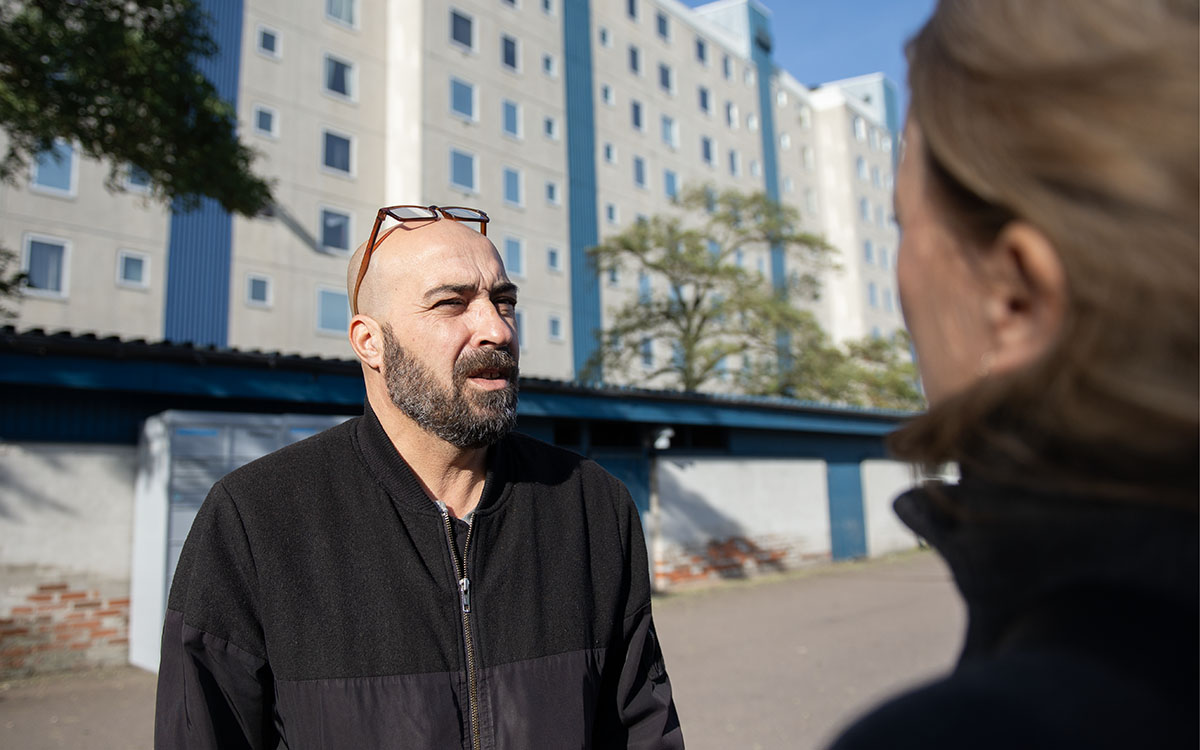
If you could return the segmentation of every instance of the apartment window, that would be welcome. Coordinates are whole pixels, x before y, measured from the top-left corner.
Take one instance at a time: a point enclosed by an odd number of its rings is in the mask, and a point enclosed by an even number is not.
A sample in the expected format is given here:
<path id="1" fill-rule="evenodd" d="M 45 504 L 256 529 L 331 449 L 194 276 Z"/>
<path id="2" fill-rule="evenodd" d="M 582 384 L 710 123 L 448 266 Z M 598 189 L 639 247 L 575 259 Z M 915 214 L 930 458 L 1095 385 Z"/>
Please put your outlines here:
<path id="1" fill-rule="evenodd" d="M 605 142 L 602 146 L 604 162 L 611 164 L 615 164 L 617 160 L 615 146 L 610 142 Z"/>
<path id="2" fill-rule="evenodd" d="M 542 0 L 541 5 L 543 12 L 548 15 L 552 15 L 554 12 L 554 4 L 553 0 Z"/>
<path id="3" fill-rule="evenodd" d="M 562 263 L 562 253 L 558 248 L 552 247 L 547 247 L 547 266 L 549 270 L 559 272 L 563 270 Z"/>
<path id="4" fill-rule="evenodd" d="M 789 193 L 794 192 L 794 181 L 792 177 L 788 176 L 783 179 L 783 186 L 784 192 Z"/>
<path id="5" fill-rule="evenodd" d="M 708 88 L 701 85 L 698 89 L 698 101 L 700 110 L 707 114 L 711 114 L 711 96 Z"/>
<path id="6" fill-rule="evenodd" d="M 561 341 L 563 337 L 562 326 L 562 321 L 560 317 L 556 315 L 550 315 L 548 320 L 549 338 L 553 341 Z"/>
<path id="7" fill-rule="evenodd" d="M 643 126 L 642 107 L 640 102 L 635 100 L 631 102 L 631 121 L 633 128 L 639 131 L 643 130 Z"/>
<path id="8" fill-rule="evenodd" d="M 649 302 L 652 297 L 652 289 L 651 280 L 648 274 L 644 271 L 639 271 L 638 278 L 638 297 L 640 302 L 645 303 Z"/>
<path id="9" fill-rule="evenodd" d="M 674 89 L 674 85 L 673 72 L 670 66 L 664 63 L 659 63 L 659 82 L 660 88 L 669 93 L 673 93 Z"/>
<path id="10" fill-rule="evenodd" d="M 729 170 L 732 177 L 739 177 L 741 173 L 741 168 L 739 155 L 736 150 L 730 150 L 728 154 Z"/>
<path id="11" fill-rule="evenodd" d="M 506 34 L 502 36 L 501 42 L 502 56 L 501 61 L 503 66 L 508 69 L 514 71 L 518 71 L 519 67 L 519 59 L 518 40 Z"/>
<path id="12" fill-rule="evenodd" d="M 878 150 L 879 146 L 879 142 L 878 131 L 874 128 L 869 129 L 869 143 L 872 150 Z"/>
<path id="13" fill-rule="evenodd" d="M 476 120 L 476 90 L 474 85 L 454 77 L 450 77 L 450 109 L 453 114 L 467 120 L 472 121 Z"/>
<path id="14" fill-rule="evenodd" d="M 799 111 L 799 118 L 801 126 L 806 129 L 810 129 L 812 125 L 812 109 L 807 105 L 803 105 Z"/>
<path id="15" fill-rule="evenodd" d="M 543 132 L 546 137 L 552 140 L 558 140 L 559 136 L 559 126 L 557 118 L 550 116 L 544 117 L 543 126 Z"/>
<path id="16" fill-rule="evenodd" d="M 635 186 L 641 188 L 646 188 L 646 183 L 645 162 L 643 158 L 636 155 L 633 159 L 633 177 Z"/>
<path id="17" fill-rule="evenodd" d="M 722 69 L 723 77 L 727 80 L 732 80 L 733 74 L 733 68 L 732 61 L 729 55 L 723 55 L 722 60 Z"/>
<path id="18" fill-rule="evenodd" d="M 884 226 L 884 222 L 883 209 L 881 205 L 876 205 L 874 209 L 875 222 L 877 226 L 882 227 Z"/>
<path id="19" fill-rule="evenodd" d="M 864 221 L 869 222 L 871 219 L 871 211 L 869 202 L 867 198 L 861 197 L 859 203 L 859 208 L 860 218 Z"/>
<path id="20" fill-rule="evenodd" d="M 868 297 L 869 305 L 873 308 L 878 307 L 878 296 L 876 284 L 873 282 L 868 282 Z"/>
<path id="21" fill-rule="evenodd" d="M 509 6 L 514 8 L 518 6 L 517 5 L 516 0 L 502 0 L 503 3 Z"/>
<path id="22" fill-rule="evenodd" d="M 881 174 L 879 168 L 876 166 L 871 166 L 871 180 L 872 184 L 876 187 L 882 187 Z"/>
<path id="23" fill-rule="evenodd" d="M 118 285 L 136 289 L 147 289 L 149 282 L 149 255 L 125 250 L 119 250 L 117 256 L 117 275 L 116 280 Z"/>
<path id="24" fill-rule="evenodd" d="M 818 204 L 815 191 L 810 188 L 806 188 L 804 194 L 805 206 L 809 213 L 816 213 L 818 209 Z"/>
<path id="25" fill-rule="evenodd" d="M 505 167 L 502 172 L 503 186 L 503 195 L 506 202 L 519 206 L 523 204 L 522 177 L 520 170 L 509 167 Z"/>
<path id="26" fill-rule="evenodd" d="M 806 170 L 812 170 L 815 165 L 815 157 L 813 149 L 807 145 L 802 148 L 802 164 Z"/>
<path id="27" fill-rule="evenodd" d="M 352 27 L 356 26 L 356 12 L 357 0 L 326 0 L 326 15 L 327 17 Z"/>
<path id="28" fill-rule="evenodd" d="M 889 266 L 889 254 L 886 247 L 881 247 L 879 250 L 879 261 L 881 269 L 888 270 Z"/>
<path id="29" fill-rule="evenodd" d="M 66 293 L 66 265 L 68 250 L 68 241 L 47 237 L 27 235 L 24 239 L 22 270 L 26 275 L 24 286 L 26 291 L 40 296 L 63 297 Z"/>
<path id="30" fill-rule="evenodd" d="M 636 20 L 638 16 L 637 0 L 627 0 L 627 14 L 630 19 Z"/>
<path id="31" fill-rule="evenodd" d="M 44 192 L 66 195 L 74 195 L 76 188 L 76 173 L 77 157 L 74 146 L 59 138 L 49 150 L 38 153 L 34 160 L 32 182 L 32 187 Z"/>
<path id="32" fill-rule="evenodd" d="M 890 288 L 884 288 L 883 293 L 883 304 L 885 311 L 890 313 L 894 311 L 894 306 L 892 292 Z"/>
<path id="33" fill-rule="evenodd" d="M 874 248 L 872 242 L 868 239 L 863 241 L 863 252 L 864 262 L 868 264 L 874 264 Z"/>
<path id="34" fill-rule="evenodd" d="M 867 181 L 868 175 L 867 163 L 863 157 L 860 156 L 856 158 L 856 173 L 859 180 Z"/>
<path id="35" fill-rule="evenodd" d="M 635 74 L 640 74 L 640 51 L 636 46 L 630 45 L 628 49 L 628 59 L 630 71 Z"/>
<path id="36" fill-rule="evenodd" d="M 618 268 L 614 266 L 608 269 L 607 276 L 609 286 L 615 286 L 619 284 L 620 278 L 620 273 Z"/>
<path id="37" fill-rule="evenodd" d="M 607 105 L 612 107 L 615 103 L 615 94 L 613 88 L 607 84 L 602 84 L 600 88 L 601 100 Z"/>
<path id="38" fill-rule="evenodd" d="M 696 60 L 702 64 L 707 65 L 708 62 L 707 57 L 707 45 L 704 39 L 697 38 L 695 41 L 695 52 Z"/>
<path id="39" fill-rule="evenodd" d="M 886 153 L 890 153 L 892 146 L 892 142 L 891 137 L 885 133 L 880 135 L 880 148 Z"/>
<path id="40" fill-rule="evenodd" d="M 754 132 L 758 130 L 758 119 L 756 113 L 748 113 L 747 118 L 747 127 L 750 131 Z"/>
<path id="41" fill-rule="evenodd" d="M 319 287 L 317 302 L 317 328 L 319 332 L 329 333 L 344 334 L 348 329 L 350 313 L 347 295 L 345 291 L 329 288 Z"/>
<path id="42" fill-rule="evenodd" d="M 262 105 L 255 105 L 253 113 L 254 130 L 259 134 L 274 138 L 278 137 L 278 116 L 276 111 L 272 108 Z"/>
<path id="43" fill-rule="evenodd" d="M 130 189 L 139 192 L 146 192 L 150 190 L 151 180 L 149 173 L 145 170 L 133 164 L 127 166 L 125 181 L 126 186 Z"/>
<path id="44" fill-rule="evenodd" d="M 856 140 L 863 141 L 866 137 L 866 125 L 864 120 L 860 116 L 855 116 L 852 121 L 852 127 L 854 136 Z"/>
<path id="45" fill-rule="evenodd" d="M 674 118 L 666 115 L 662 115 L 661 120 L 661 134 L 663 142 L 674 148 L 678 148 L 679 136 L 678 124 Z"/>
<path id="46" fill-rule="evenodd" d="M 678 175 L 673 171 L 668 169 L 664 171 L 664 192 L 668 198 L 675 199 L 678 197 Z"/>
<path id="47" fill-rule="evenodd" d="M 248 274 L 246 278 L 247 282 L 246 289 L 246 302 L 248 306 L 266 308 L 272 305 L 271 291 L 271 281 L 268 276 L 257 274 Z"/>
<path id="48" fill-rule="evenodd" d="M 702 160 L 707 164 L 711 166 L 714 161 L 714 154 L 715 150 L 713 142 L 711 138 L 704 135 L 701 139 L 701 152 Z"/>
<path id="49" fill-rule="evenodd" d="M 351 99 L 354 95 L 353 87 L 354 83 L 354 68 L 352 63 L 327 54 L 325 58 L 325 91 Z"/>
<path id="50" fill-rule="evenodd" d="M 606 27 L 600 27 L 598 33 L 599 37 L 599 41 L 602 47 L 611 47 L 612 40 L 609 31 Z"/>
<path id="51" fill-rule="evenodd" d="M 522 311 L 517 310 L 514 317 L 515 329 L 518 345 L 519 348 L 524 352 L 524 326 L 523 322 L 524 316 Z"/>
<path id="52" fill-rule="evenodd" d="M 504 262 L 506 270 L 511 274 L 518 276 L 524 276 L 524 245 L 523 240 L 512 236 L 504 237 Z"/>
<path id="53" fill-rule="evenodd" d="M 781 150 L 786 150 L 790 149 L 791 145 L 791 136 L 785 132 L 780 134 L 779 138 L 780 146 Z"/>
<path id="54" fill-rule="evenodd" d="M 352 138 L 326 129 L 323 133 L 323 163 L 326 168 L 349 175 L 353 173 L 352 162 Z"/>
<path id="55" fill-rule="evenodd" d="M 756 75 L 754 68 L 750 67 L 744 68 L 743 77 L 744 83 L 749 86 L 755 85 Z"/>
<path id="56" fill-rule="evenodd" d="M 751 176 L 756 178 L 761 177 L 761 165 L 759 161 L 752 159 L 750 163 L 749 170 Z"/>
<path id="57" fill-rule="evenodd" d="M 271 28 L 261 25 L 257 26 L 257 51 L 265 56 L 275 59 L 278 59 L 281 55 L 281 40 L 278 32 Z"/>
<path id="58" fill-rule="evenodd" d="M 477 161 L 474 154 L 453 147 L 450 151 L 450 182 L 452 187 L 471 192 L 476 192 L 477 186 Z"/>
<path id="59" fill-rule="evenodd" d="M 732 102 L 728 100 L 725 104 L 725 113 L 726 123 L 729 128 L 734 129 L 738 127 L 739 122 L 738 107 Z"/>
<path id="60" fill-rule="evenodd" d="M 347 212 L 322 207 L 320 214 L 321 220 L 320 234 L 322 247 L 327 250 L 350 252 L 350 239 L 351 217 Z"/>
<path id="61" fill-rule="evenodd" d="M 518 103 L 511 100 L 505 99 L 502 103 L 502 126 L 504 134 L 517 138 L 522 138 L 521 113 L 521 107 Z"/>
<path id="62" fill-rule="evenodd" d="M 545 75 L 552 77 L 557 77 L 557 64 L 555 58 L 550 54 L 544 54 L 542 58 L 542 68 Z"/>
<path id="63" fill-rule="evenodd" d="M 744 268 L 745 262 L 745 251 L 741 248 L 736 248 L 735 253 L 735 257 L 734 262 L 736 267 L 740 268 Z"/>
<path id="64" fill-rule="evenodd" d="M 607 223 L 615 225 L 618 221 L 618 213 L 616 205 L 611 203 L 605 203 L 605 216 Z"/>
<path id="65" fill-rule="evenodd" d="M 473 17 L 452 9 L 450 13 L 450 34 L 452 43 L 473 51 L 475 47 Z"/>
<path id="66" fill-rule="evenodd" d="M 656 29 L 658 36 L 664 40 L 669 40 L 670 34 L 669 20 L 665 13 L 659 12 L 656 15 Z"/>
<path id="67" fill-rule="evenodd" d="M 777 102 L 777 106 L 781 107 L 785 107 L 788 102 L 788 96 L 786 91 L 781 90 L 777 92 L 776 96 Z"/>
<path id="68" fill-rule="evenodd" d="M 653 366 L 653 341 L 649 338 L 642 338 L 640 345 L 640 350 L 641 360 L 643 367 L 649 368 Z"/>
<path id="69" fill-rule="evenodd" d="M 561 198 L 559 184 L 554 181 L 547 181 L 545 184 L 545 192 L 547 204 L 555 205 L 561 205 Z"/>

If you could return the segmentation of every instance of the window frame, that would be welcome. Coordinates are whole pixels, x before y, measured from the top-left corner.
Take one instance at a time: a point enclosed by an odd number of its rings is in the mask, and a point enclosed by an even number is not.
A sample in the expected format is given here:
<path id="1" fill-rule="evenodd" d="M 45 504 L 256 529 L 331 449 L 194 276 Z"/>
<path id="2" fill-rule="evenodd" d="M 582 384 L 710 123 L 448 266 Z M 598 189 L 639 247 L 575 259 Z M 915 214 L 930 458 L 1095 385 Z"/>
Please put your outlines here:
<path id="1" fill-rule="evenodd" d="M 326 174 L 352 179 L 356 177 L 356 155 L 357 145 L 355 136 L 327 126 L 321 126 L 321 146 L 322 156 L 320 164 L 321 171 Z M 346 140 L 348 144 L 348 154 L 349 170 L 342 170 L 328 164 L 328 139 L 329 135 Z"/>
<path id="2" fill-rule="evenodd" d="M 347 256 L 354 251 L 352 232 L 355 225 L 355 217 L 353 211 L 326 204 L 320 203 L 317 210 L 318 228 L 318 242 L 322 251 L 331 254 L 342 256 Z M 327 213 L 344 216 L 346 221 L 346 247 L 341 247 L 327 244 L 325 230 Z"/>
<path id="3" fill-rule="evenodd" d="M 474 15 L 452 5 L 448 10 L 448 19 L 449 23 L 448 34 L 448 40 L 450 45 L 466 52 L 477 54 L 478 50 L 478 39 L 477 26 Z M 466 44 L 455 38 L 454 18 L 455 14 L 469 23 L 470 44 Z"/>
<path id="4" fill-rule="evenodd" d="M 635 155 L 632 160 L 631 164 L 633 176 L 633 184 L 635 188 L 644 190 L 648 189 L 647 176 L 647 168 L 645 158 L 639 155 Z"/>
<path id="5" fill-rule="evenodd" d="M 524 173 L 522 169 L 508 165 L 502 165 L 501 173 L 502 183 L 501 188 L 502 198 L 505 204 L 514 207 L 525 207 Z M 515 178 L 516 199 L 509 197 L 509 181 L 510 175 Z"/>
<path id="6" fill-rule="evenodd" d="M 357 65 L 353 62 L 328 51 L 325 51 L 323 56 L 322 77 L 322 93 L 328 96 L 342 102 L 357 102 Z M 346 81 L 348 91 L 344 93 L 330 87 L 329 75 L 331 63 L 343 65 L 347 70 Z"/>
<path id="7" fill-rule="evenodd" d="M 523 107 L 520 102 L 512 99 L 501 98 L 501 129 L 502 135 L 519 141 L 524 140 L 524 128 Z M 507 127 L 507 121 L 508 105 L 512 105 L 516 127 L 515 131 L 509 131 Z"/>
<path id="8" fill-rule="evenodd" d="M 147 291 L 150 285 L 149 281 L 151 257 L 149 253 L 129 249 L 119 248 L 116 255 L 115 282 L 117 287 L 139 291 Z M 123 277 L 124 263 L 125 258 L 136 258 L 142 262 L 142 281 L 131 281 Z"/>
<path id="9" fill-rule="evenodd" d="M 464 122 L 475 123 L 479 122 L 479 105 L 478 86 L 456 75 L 450 74 L 448 81 L 448 111 L 451 116 Z M 465 86 L 469 92 L 471 113 L 463 113 L 455 108 L 455 84 Z"/>
<path id="10" fill-rule="evenodd" d="M 244 277 L 245 279 L 245 287 L 244 304 L 248 307 L 260 309 L 271 309 L 274 305 L 274 287 L 271 277 L 267 274 L 255 272 L 247 272 Z M 253 288 L 253 281 L 257 280 L 265 282 L 266 300 L 258 300 L 254 299 L 251 293 Z"/>
<path id="11" fill-rule="evenodd" d="M 501 69 L 514 74 L 518 74 L 522 73 L 521 48 L 520 39 L 507 33 L 501 33 L 500 38 L 500 61 Z M 513 45 L 513 54 L 514 64 L 510 66 L 506 60 L 506 55 L 507 47 L 506 43 L 511 41 Z"/>
<path id="12" fill-rule="evenodd" d="M 551 342 L 560 342 L 564 340 L 564 329 L 562 317 L 556 314 L 549 314 L 547 320 L 548 326 L 547 330 L 548 338 Z M 557 333 L 554 331 L 557 327 Z"/>
<path id="13" fill-rule="evenodd" d="M 34 154 L 30 167 L 29 188 L 32 192 L 59 198 L 74 198 L 78 195 L 79 150 L 74 143 L 62 138 L 55 138 L 51 151 Z M 40 159 L 42 154 L 52 153 L 59 144 L 63 144 L 71 150 L 67 159 L 69 172 L 68 177 L 68 187 L 64 189 L 56 186 L 42 184 L 37 182 L 38 175 L 41 166 Z"/>
<path id="14" fill-rule="evenodd" d="M 451 189 L 470 195 L 477 195 L 479 191 L 479 172 L 480 168 L 478 154 L 461 147 L 451 145 L 448 149 L 448 184 Z M 468 186 L 454 182 L 455 176 L 454 161 L 456 153 L 469 157 L 471 162 L 472 184 Z"/>
<path id="15" fill-rule="evenodd" d="M 257 23 L 255 30 L 255 44 L 256 52 L 261 56 L 266 59 L 274 61 L 278 61 L 282 59 L 282 36 L 278 30 L 266 24 L 261 23 Z M 275 42 L 275 50 L 266 50 L 262 45 L 262 36 L 264 32 L 273 35 Z"/>
<path id="16" fill-rule="evenodd" d="M 47 245 L 58 245 L 61 249 L 61 267 L 59 281 L 60 285 L 57 290 L 41 288 L 30 286 L 28 275 L 21 285 L 21 295 L 50 300 L 67 300 L 70 292 L 70 261 L 72 250 L 72 241 L 66 238 L 35 232 L 27 232 L 22 235 L 21 270 L 24 274 L 29 274 L 32 251 L 32 244 L 36 242 Z"/>
<path id="17" fill-rule="evenodd" d="M 331 0 L 326 0 L 324 4 L 324 15 L 327 20 L 331 21 L 344 28 L 354 30 L 360 29 L 360 20 L 361 10 L 359 0 L 346 0 L 349 4 L 352 10 L 352 17 L 350 21 L 334 15 L 330 11 Z"/>
<path id="18" fill-rule="evenodd" d="M 504 236 L 502 241 L 503 253 L 502 259 L 505 271 L 511 276 L 522 278 L 526 277 L 525 239 L 509 234 Z M 515 246 L 517 261 L 516 265 L 510 262 L 510 250 Z"/>
<path id="19" fill-rule="evenodd" d="M 317 284 L 315 291 L 315 316 L 314 327 L 317 334 L 324 336 L 336 335 L 340 337 L 347 334 L 349 321 L 352 317 L 346 289 L 324 284 Z M 322 328 L 322 303 L 323 295 L 338 295 L 346 301 L 346 311 L 347 329 Z"/>
<path id="20" fill-rule="evenodd" d="M 545 196 L 547 205 L 558 207 L 562 205 L 562 193 L 561 184 L 556 180 L 547 180 L 545 183 Z"/>
<path id="21" fill-rule="evenodd" d="M 547 270 L 554 273 L 562 273 L 564 269 L 562 258 L 563 256 L 561 249 L 554 246 L 547 246 Z"/>
<path id="22" fill-rule="evenodd" d="M 278 111 L 273 107 L 259 103 L 252 104 L 252 129 L 255 134 L 273 140 L 279 140 L 279 118 Z M 263 130 L 259 125 L 259 113 L 266 113 L 270 115 L 272 127 L 270 130 Z"/>

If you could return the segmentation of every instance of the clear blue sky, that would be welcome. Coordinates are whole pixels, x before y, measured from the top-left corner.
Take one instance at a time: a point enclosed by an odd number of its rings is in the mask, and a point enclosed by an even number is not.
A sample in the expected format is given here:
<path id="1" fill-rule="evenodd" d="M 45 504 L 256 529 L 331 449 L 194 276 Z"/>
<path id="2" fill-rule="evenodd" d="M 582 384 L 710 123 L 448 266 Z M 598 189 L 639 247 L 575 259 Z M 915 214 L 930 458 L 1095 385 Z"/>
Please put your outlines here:
<path id="1" fill-rule="evenodd" d="M 896 84 L 903 102 L 907 102 L 906 67 L 902 51 L 904 42 L 921 27 L 932 11 L 936 0 L 759 0 L 770 11 L 774 42 L 773 56 L 776 64 L 788 70 L 801 82 L 808 85 L 882 71 Z M 708 0 L 684 0 L 693 7 L 705 4 Z"/>

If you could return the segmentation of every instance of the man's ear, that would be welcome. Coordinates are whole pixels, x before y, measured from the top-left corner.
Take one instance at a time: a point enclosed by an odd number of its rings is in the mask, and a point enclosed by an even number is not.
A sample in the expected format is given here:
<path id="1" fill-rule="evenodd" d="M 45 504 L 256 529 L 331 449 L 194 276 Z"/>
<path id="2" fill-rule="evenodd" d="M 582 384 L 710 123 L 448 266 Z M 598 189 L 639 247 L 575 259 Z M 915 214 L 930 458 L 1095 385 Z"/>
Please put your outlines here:
<path id="1" fill-rule="evenodd" d="M 372 318 L 359 313 L 352 318 L 349 328 L 349 340 L 356 355 L 364 365 L 378 371 L 382 369 L 383 361 L 383 342 L 381 326 Z"/>
<path id="2" fill-rule="evenodd" d="M 1023 368 L 1046 352 L 1061 332 L 1065 315 L 1068 293 L 1064 271 L 1055 247 L 1043 232 L 1029 223 L 1018 220 L 1009 223 L 999 234 L 985 255 L 985 271 L 989 280 L 985 312 L 993 346 L 987 354 L 991 372 L 999 374 Z"/>

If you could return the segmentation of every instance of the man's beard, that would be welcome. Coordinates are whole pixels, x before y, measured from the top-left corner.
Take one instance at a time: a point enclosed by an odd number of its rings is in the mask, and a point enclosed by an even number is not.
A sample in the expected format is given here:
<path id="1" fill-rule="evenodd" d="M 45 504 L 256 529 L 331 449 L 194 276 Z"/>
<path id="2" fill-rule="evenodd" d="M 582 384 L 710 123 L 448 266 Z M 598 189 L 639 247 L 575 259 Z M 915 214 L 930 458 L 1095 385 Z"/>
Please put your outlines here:
<path id="1" fill-rule="evenodd" d="M 480 448 L 497 442 L 514 428 L 517 417 L 517 362 L 507 349 L 481 349 L 464 351 L 455 363 L 451 386 L 445 388 L 429 369 L 409 353 L 396 341 L 392 327 L 385 323 L 383 330 L 385 377 L 389 395 L 394 405 L 426 431 L 459 448 Z M 488 369 L 496 370 L 510 382 L 506 387 L 491 391 L 465 390 L 466 380 L 472 375 Z"/>

